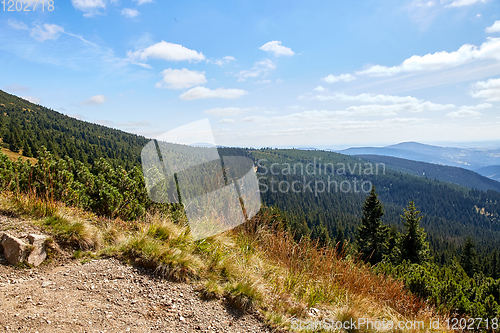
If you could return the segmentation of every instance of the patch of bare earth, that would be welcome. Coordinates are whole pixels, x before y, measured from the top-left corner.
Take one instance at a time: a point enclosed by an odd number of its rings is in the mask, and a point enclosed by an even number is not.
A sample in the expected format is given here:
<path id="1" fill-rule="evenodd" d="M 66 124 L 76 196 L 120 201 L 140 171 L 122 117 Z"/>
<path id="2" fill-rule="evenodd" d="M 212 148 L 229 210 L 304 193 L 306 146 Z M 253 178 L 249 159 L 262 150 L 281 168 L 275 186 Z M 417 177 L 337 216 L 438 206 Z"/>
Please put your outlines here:
<path id="1" fill-rule="evenodd" d="M 18 268 L 10 266 L 0 254 L 0 332 L 248 332 L 271 332 L 268 328 L 252 313 L 241 313 L 222 299 L 204 300 L 195 285 L 171 282 L 157 277 L 152 270 L 127 265 L 113 258 L 94 260 L 83 264 L 63 253 L 57 259 L 35 268 Z M 5 230 L 17 235 L 29 232 L 38 232 L 37 228 L 24 223 L 19 219 L 0 217 L 0 230 Z"/>

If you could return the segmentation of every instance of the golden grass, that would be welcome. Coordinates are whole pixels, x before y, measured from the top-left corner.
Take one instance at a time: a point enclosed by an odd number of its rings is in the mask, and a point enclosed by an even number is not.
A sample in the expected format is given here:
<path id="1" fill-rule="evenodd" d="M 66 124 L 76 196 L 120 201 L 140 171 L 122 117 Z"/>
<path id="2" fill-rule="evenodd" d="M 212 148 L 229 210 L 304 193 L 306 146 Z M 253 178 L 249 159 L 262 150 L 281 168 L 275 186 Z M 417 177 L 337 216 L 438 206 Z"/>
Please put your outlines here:
<path id="1" fill-rule="evenodd" d="M 439 317 L 431 307 L 405 290 L 402 283 L 388 277 L 376 274 L 368 267 L 352 259 L 341 256 L 333 249 L 322 248 L 309 240 L 295 242 L 291 234 L 279 228 L 274 229 L 263 225 L 257 220 L 222 234 L 194 242 L 183 220 L 174 222 L 170 216 L 151 214 L 138 221 L 128 222 L 104 219 L 79 209 L 70 208 L 58 203 L 48 203 L 28 195 L 1 194 L 0 199 L 0 209 L 38 218 L 39 223 L 64 244 L 70 244 L 75 250 L 75 258 L 89 258 L 101 255 L 111 255 L 136 264 L 152 268 L 160 275 L 173 280 L 196 283 L 202 291 L 202 296 L 206 298 L 219 298 L 242 310 L 252 309 L 260 312 L 267 321 L 274 326 L 290 330 L 294 319 L 321 320 L 327 318 L 334 320 L 346 320 L 364 318 L 372 320 L 413 321 L 423 321 L 428 325 L 429 321 Z M 421 332 L 429 330 L 402 330 L 402 332 Z M 359 329 L 354 331 L 375 331 Z"/>
<path id="2" fill-rule="evenodd" d="M 35 164 L 37 163 L 37 159 L 28 157 L 22 155 L 22 153 L 16 153 L 6 148 L 1 148 L 2 153 L 8 156 L 9 159 L 13 161 L 17 161 L 19 157 L 20 158 L 24 161 L 28 160 L 31 164 Z"/>

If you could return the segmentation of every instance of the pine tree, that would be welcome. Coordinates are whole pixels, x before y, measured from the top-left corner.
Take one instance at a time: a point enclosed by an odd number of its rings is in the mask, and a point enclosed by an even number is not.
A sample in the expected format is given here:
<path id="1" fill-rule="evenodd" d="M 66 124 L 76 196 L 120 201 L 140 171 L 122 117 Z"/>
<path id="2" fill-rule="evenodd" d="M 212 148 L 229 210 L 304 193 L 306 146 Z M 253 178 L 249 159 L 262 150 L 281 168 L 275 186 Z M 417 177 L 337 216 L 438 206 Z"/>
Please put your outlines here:
<path id="1" fill-rule="evenodd" d="M 429 243 L 425 241 L 426 235 L 423 228 L 419 228 L 419 223 L 422 218 L 413 201 L 411 201 L 401 216 L 404 225 L 406 229 L 406 233 L 402 234 L 397 240 L 393 256 L 398 263 L 406 260 L 412 263 L 416 263 L 420 264 L 429 260 L 429 254 L 430 252 Z"/>
<path id="2" fill-rule="evenodd" d="M 460 260 L 460 264 L 469 277 L 472 277 L 477 270 L 478 263 L 477 262 L 477 256 L 476 252 L 474 248 L 475 246 L 470 236 L 466 240 L 463 248 Z"/>
<path id="3" fill-rule="evenodd" d="M 344 232 L 342 228 L 338 227 L 336 231 L 336 235 L 335 239 L 334 244 L 336 248 L 339 253 L 344 253 L 346 244 Z"/>
<path id="4" fill-rule="evenodd" d="M 320 221 L 320 223 L 314 227 L 311 236 L 312 239 L 317 240 L 320 246 L 328 246 L 331 242 L 329 234 L 327 229 L 324 224 Z"/>
<path id="5" fill-rule="evenodd" d="M 490 276 L 495 279 L 498 279 L 499 277 L 499 273 L 498 275 L 499 270 L 498 255 L 496 250 L 494 250 L 492 254 L 491 265 L 491 269 Z"/>
<path id="6" fill-rule="evenodd" d="M 374 264 L 382 261 L 383 257 L 387 252 L 387 243 L 389 231 L 388 227 L 382 224 L 381 219 L 384 213 L 384 209 L 379 199 L 374 186 L 373 186 L 363 205 L 363 215 L 361 225 L 358 229 L 357 240 L 358 248 L 361 253 L 361 258 L 364 260 Z"/>

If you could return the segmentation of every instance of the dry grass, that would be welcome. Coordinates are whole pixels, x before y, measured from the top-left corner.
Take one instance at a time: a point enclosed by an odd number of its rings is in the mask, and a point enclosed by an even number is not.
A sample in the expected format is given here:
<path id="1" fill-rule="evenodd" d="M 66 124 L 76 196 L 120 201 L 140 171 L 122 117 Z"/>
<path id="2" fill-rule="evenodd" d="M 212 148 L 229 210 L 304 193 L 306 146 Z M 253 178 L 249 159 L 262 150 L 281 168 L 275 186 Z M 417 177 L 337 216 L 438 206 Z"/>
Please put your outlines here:
<path id="1" fill-rule="evenodd" d="M 176 281 L 190 281 L 199 285 L 205 298 L 220 298 L 243 310 L 258 310 L 274 326 L 291 330 L 293 320 L 298 318 L 316 320 L 327 318 L 342 320 L 365 318 L 373 320 L 412 321 L 423 321 L 427 323 L 437 316 L 432 308 L 406 291 L 401 283 L 385 276 L 374 274 L 370 268 L 337 254 L 333 249 L 319 248 L 316 243 L 306 240 L 296 243 L 288 232 L 257 224 L 243 225 L 236 229 L 207 239 L 193 241 L 183 219 L 173 222 L 171 217 L 157 214 L 148 215 L 140 221 L 129 222 L 102 219 L 90 213 L 55 203 L 44 202 L 33 197 L 1 194 L 0 199 L 0 209 L 37 217 L 42 225 L 62 243 L 72 246 L 75 250 L 75 258 L 92 258 L 99 255 L 112 255 L 133 263 L 153 268 L 160 275 Z M 311 308 L 316 308 L 319 312 L 311 316 Z"/>
<path id="2" fill-rule="evenodd" d="M 28 160 L 31 164 L 35 164 L 37 163 L 37 159 L 28 157 L 22 155 L 22 151 L 21 153 L 17 153 L 13 152 L 6 148 L 1 148 L 2 153 L 3 153 L 8 156 L 9 159 L 13 161 L 17 161 L 19 157 L 20 158 L 24 161 Z"/>

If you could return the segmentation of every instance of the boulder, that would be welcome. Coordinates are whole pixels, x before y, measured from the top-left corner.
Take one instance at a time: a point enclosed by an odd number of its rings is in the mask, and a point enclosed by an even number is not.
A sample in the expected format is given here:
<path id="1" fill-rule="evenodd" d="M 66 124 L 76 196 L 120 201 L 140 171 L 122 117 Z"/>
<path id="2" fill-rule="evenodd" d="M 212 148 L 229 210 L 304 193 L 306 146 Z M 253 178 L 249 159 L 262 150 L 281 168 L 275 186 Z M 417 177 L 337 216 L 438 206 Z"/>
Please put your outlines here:
<path id="1" fill-rule="evenodd" d="M 2 233 L 1 238 L 1 246 L 2 244 L 5 259 L 11 264 L 16 265 L 24 261 L 29 253 L 30 249 L 26 243 L 19 239 L 6 233 Z"/>
<path id="2" fill-rule="evenodd" d="M 48 237 L 41 235 L 29 234 L 28 239 L 33 248 L 27 259 L 27 263 L 36 266 L 40 265 L 44 261 L 47 256 L 45 246 L 45 242 Z"/>
<path id="3" fill-rule="evenodd" d="M 29 264 L 36 266 L 40 265 L 45 259 L 47 255 L 45 248 L 45 244 L 46 236 L 41 235 L 29 234 L 26 242 L 5 232 L 0 232 L 0 244 L 3 249 L 3 253 L 6 260 L 11 264 L 16 265 L 25 261 Z"/>

